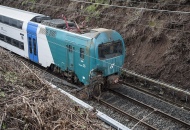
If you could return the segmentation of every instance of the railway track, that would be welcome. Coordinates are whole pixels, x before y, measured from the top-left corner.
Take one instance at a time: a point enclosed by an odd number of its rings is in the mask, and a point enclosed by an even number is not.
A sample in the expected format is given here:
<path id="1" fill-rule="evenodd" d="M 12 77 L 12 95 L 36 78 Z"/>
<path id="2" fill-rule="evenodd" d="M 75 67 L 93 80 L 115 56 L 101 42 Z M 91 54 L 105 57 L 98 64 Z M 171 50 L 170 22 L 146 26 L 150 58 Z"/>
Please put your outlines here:
<path id="1" fill-rule="evenodd" d="M 163 100 L 170 103 L 182 108 L 186 110 L 190 111 L 190 107 L 189 100 L 184 100 L 186 99 L 184 95 L 183 96 L 183 100 L 178 97 L 173 93 L 174 94 L 171 94 L 172 92 L 171 90 L 170 94 L 168 92 L 164 92 L 164 90 L 162 89 L 156 89 L 148 87 L 144 87 L 140 85 L 135 85 L 131 83 L 121 82 L 120 82 L 121 84 L 126 85 L 132 88 L 134 88 L 138 90 L 153 96 Z"/>
<path id="2" fill-rule="evenodd" d="M 135 125 L 133 122 L 133 125 L 131 129 L 149 129 L 153 130 L 162 129 L 170 129 L 175 127 L 175 129 L 186 129 L 190 128 L 190 121 L 188 122 L 171 115 L 161 110 L 146 104 L 135 99 L 125 94 L 119 92 L 113 89 L 109 89 L 109 91 L 103 94 L 101 97 L 97 98 L 96 99 L 101 103 L 122 114 L 124 117 L 121 118 L 126 118 L 126 120 L 132 120 L 136 122 Z"/>
<path id="3" fill-rule="evenodd" d="M 113 104 L 108 102 L 109 101 L 106 101 L 102 99 L 97 98 L 95 97 L 99 102 L 109 107 L 110 108 L 115 110 L 125 116 L 126 116 L 131 119 L 137 122 L 137 124 L 144 125 L 145 128 L 148 129 L 156 130 L 156 128 L 150 125 L 142 120 L 141 120 L 134 116 L 128 113 L 123 110 L 122 110 L 118 107 L 114 105 L 114 102 Z M 138 123 L 139 122 L 141 123 Z"/>
<path id="4" fill-rule="evenodd" d="M 177 106 L 187 110 L 190 111 L 190 92 L 189 90 L 185 90 L 179 87 L 175 87 L 165 83 L 146 77 L 142 76 L 144 75 L 139 75 L 135 73 L 131 72 L 130 71 L 127 75 L 128 72 L 124 74 L 124 77 L 121 77 L 121 79 L 119 83 L 122 84 L 126 85 L 132 88 L 134 88 L 138 90 L 153 96 L 161 99 L 165 101 L 173 104 Z M 133 76 L 132 78 L 131 76 L 132 74 Z M 130 74 L 131 73 L 131 75 Z"/>

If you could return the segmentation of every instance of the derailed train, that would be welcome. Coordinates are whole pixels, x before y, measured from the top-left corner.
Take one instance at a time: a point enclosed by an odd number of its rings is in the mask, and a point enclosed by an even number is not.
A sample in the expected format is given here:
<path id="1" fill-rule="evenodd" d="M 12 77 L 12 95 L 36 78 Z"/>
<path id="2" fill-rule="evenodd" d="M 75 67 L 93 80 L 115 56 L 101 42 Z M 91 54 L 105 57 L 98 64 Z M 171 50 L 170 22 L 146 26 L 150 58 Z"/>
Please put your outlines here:
<path id="1" fill-rule="evenodd" d="M 75 27 L 79 29 L 75 22 L 68 21 L 65 19 L 52 19 L 48 16 L 3 6 L 0 6 L 0 46 L 9 50 L 32 61 L 41 65 L 41 66 L 50 68 L 52 71 L 56 71 L 62 74 L 66 77 L 71 80 L 75 83 L 79 82 L 86 86 L 91 86 L 93 90 L 98 87 L 103 87 L 105 83 L 113 83 L 117 82 L 120 71 L 120 67 L 123 65 L 125 56 L 125 47 L 124 42 L 120 34 L 114 30 L 101 28 L 93 29 L 87 32 L 80 33 L 75 31 L 70 31 Z"/>

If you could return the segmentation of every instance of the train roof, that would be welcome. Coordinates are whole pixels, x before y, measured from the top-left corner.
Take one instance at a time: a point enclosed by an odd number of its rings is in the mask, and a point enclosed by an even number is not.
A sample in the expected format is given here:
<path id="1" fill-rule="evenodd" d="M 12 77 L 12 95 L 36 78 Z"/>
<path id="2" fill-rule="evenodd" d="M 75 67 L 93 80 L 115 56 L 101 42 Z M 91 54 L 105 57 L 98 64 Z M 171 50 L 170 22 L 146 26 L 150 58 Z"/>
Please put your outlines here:
<path id="1" fill-rule="evenodd" d="M 6 16 L 11 18 L 23 21 L 29 21 L 38 16 L 44 16 L 44 15 L 36 13 L 25 11 L 18 9 L 8 7 L 0 5 L 0 15 Z"/>
<path id="2" fill-rule="evenodd" d="M 35 18 L 40 17 L 44 18 L 48 18 L 47 16 L 40 14 L 26 11 L 18 9 L 5 6 L 0 5 L 0 15 L 6 16 L 11 18 L 23 21 L 33 21 L 34 19 Z M 97 29 L 93 29 L 88 32 L 81 34 L 83 36 L 90 38 L 95 38 L 101 33 L 106 32 L 110 32 L 114 30 L 102 28 L 95 28 Z M 49 20 L 51 21 L 52 21 L 54 20 Z M 48 20 L 44 20 L 47 21 L 48 21 Z M 54 21 L 55 23 L 55 20 Z"/>
<path id="3" fill-rule="evenodd" d="M 100 33 L 105 32 L 110 32 L 114 30 L 102 28 L 97 28 L 95 29 L 91 29 L 90 32 L 82 34 L 84 36 L 92 38 L 96 38 Z"/>

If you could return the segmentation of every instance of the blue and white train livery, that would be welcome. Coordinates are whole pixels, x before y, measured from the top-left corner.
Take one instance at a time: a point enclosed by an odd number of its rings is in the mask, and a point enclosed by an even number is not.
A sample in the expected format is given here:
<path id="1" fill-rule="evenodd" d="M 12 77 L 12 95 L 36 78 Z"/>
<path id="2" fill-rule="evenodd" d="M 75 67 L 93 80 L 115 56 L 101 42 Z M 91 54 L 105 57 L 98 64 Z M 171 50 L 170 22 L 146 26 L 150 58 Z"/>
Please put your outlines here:
<path id="1" fill-rule="evenodd" d="M 9 50 L 28 59 L 41 65 L 44 67 L 49 67 L 53 71 L 59 72 L 69 79 L 76 83 L 79 82 L 87 86 L 93 86 L 93 88 L 104 84 L 108 82 L 111 83 L 117 82 L 120 71 L 120 67 L 124 64 L 125 53 L 125 49 L 124 42 L 120 34 L 114 30 L 101 28 L 93 29 L 87 32 L 80 33 L 75 31 L 71 31 L 74 27 L 78 27 L 74 22 L 68 21 L 61 19 L 52 19 L 49 17 L 44 15 L 21 10 L 3 6 L 0 6 L 0 46 Z"/>

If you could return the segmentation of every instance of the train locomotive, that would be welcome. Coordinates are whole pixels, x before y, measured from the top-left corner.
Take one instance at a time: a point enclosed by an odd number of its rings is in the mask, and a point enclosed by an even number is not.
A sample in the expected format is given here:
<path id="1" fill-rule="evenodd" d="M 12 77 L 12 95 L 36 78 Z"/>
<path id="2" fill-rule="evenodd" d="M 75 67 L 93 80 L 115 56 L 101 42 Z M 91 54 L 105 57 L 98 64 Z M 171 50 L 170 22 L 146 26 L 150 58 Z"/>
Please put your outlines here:
<path id="1" fill-rule="evenodd" d="M 93 90 L 92 92 L 98 88 L 102 87 L 109 83 L 109 84 L 116 83 L 118 79 L 120 73 L 120 69 L 124 63 L 125 53 L 125 47 L 124 42 L 120 34 L 115 31 L 110 29 L 100 28 L 92 29 L 88 31 L 82 32 L 71 31 L 73 27 L 77 27 L 76 22 L 68 21 L 64 19 L 52 19 L 48 16 L 41 14 L 30 12 L 8 7 L 4 6 L 0 6 L 0 46 L 32 61 L 44 67 L 50 68 L 53 71 L 60 73 L 66 77 L 70 80 L 75 83 L 81 83 L 86 86 Z"/>

